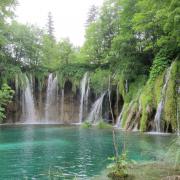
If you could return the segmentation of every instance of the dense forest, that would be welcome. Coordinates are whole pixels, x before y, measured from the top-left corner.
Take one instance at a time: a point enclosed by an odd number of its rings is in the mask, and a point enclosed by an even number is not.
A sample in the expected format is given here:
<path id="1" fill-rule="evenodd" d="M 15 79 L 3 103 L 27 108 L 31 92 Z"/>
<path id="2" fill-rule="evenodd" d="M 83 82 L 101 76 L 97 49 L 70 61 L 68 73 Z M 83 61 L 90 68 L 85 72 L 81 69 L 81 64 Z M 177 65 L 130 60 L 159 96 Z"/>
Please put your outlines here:
<path id="1" fill-rule="evenodd" d="M 174 0 L 105 0 L 101 8 L 94 6 L 90 8 L 86 24 L 86 30 L 85 41 L 82 47 L 75 47 L 68 38 L 57 41 L 54 35 L 53 18 L 49 12 L 47 25 L 45 29 L 41 29 L 33 25 L 26 25 L 15 21 L 15 9 L 18 3 L 14 0 L 1 0 L 0 5 L 0 107 L 0 118 L 1 122 L 7 122 L 8 114 L 12 109 L 11 105 L 16 99 L 17 89 L 24 87 L 23 75 L 32 76 L 38 90 L 44 89 L 45 83 L 49 73 L 57 74 L 59 86 L 63 89 L 67 81 L 72 83 L 72 88 L 74 93 L 78 90 L 83 75 L 88 72 L 90 79 L 90 88 L 94 95 L 97 97 L 110 88 L 113 106 L 113 115 L 116 121 L 123 108 L 122 120 L 122 127 L 126 129 L 132 129 L 136 127 L 142 131 L 147 131 L 159 128 L 154 124 L 154 120 L 162 119 L 161 122 L 160 131 L 174 132 L 178 131 L 180 104 L 180 59 L 179 55 L 180 51 L 180 1 Z M 118 96 L 113 94 L 118 94 L 120 100 L 119 106 L 113 102 L 113 97 Z M 160 117 L 156 113 L 161 110 Z M 19 82 L 17 87 L 17 81 Z"/>

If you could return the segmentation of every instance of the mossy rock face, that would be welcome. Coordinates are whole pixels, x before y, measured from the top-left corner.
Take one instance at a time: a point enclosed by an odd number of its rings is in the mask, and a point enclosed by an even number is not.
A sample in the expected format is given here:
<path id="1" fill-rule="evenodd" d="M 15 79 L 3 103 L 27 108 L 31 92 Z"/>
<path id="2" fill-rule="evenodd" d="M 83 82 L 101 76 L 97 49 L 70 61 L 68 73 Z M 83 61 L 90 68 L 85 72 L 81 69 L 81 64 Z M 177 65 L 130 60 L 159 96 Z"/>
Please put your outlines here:
<path id="1" fill-rule="evenodd" d="M 157 77 L 153 84 L 152 92 L 149 92 L 152 94 L 153 92 L 153 102 L 155 107 L 157 107 L 161 99 L 161 93 L 164 82 L 164 78 L 165 74 L 166 71 L 165 71 Z"/>
<path id="2" fill-rule="evenodd" d="M 177 68 L 177 62 L 175 61 L 172 65 L 172 67 L 170 77 L 167 88 L 166 92 L 164 108 L 163 118 L 164 120 L 167 124 L 171 124 L 173 131 L 176 129 L 177 125 L 177 116 L 176 118 L 177 112 L 177 102 L 176 85 Z"/>

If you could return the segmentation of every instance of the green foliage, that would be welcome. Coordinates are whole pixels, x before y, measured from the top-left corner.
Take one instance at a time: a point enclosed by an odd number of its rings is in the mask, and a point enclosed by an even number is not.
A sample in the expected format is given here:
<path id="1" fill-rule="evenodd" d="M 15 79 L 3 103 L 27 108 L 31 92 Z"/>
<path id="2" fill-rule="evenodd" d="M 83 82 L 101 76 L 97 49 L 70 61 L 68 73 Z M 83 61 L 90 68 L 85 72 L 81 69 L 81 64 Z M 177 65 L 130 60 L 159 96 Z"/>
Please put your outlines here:
<path id="1" fill-rule="evenodd" d="M 167 59 L 167 55 L 165 54 L 168 52 L 164 52 L 162 49 L 156 56 L 153 62 L 153 64 L 151 68 L 150 75 L 150 81 L 154 81 L 159 75 L 163 73 L 163 72 L 168 66 L 170 62 L 170 61 L 171 60 Z"/>
<path id="2" fill-rule="evenodd" d="M 0 5 L 0 25 L 1 29 L 0 38 L 0 58 L 4 53 L 1 48 L 4 44 L 5 46 L 7 42 L 6 32 L 8 31 L 8 23 L 6 22 L 7 18 L 8 18 L 12 19 L 14 15 L 14 9 L 17 3 L 17 1 L 15 0 L 1 0 Z"/>
<path id="3" fill-rule="evenodd" d="M 69 39 L 65 39 L 61 40 L 58 44 L 58 48 L 60 59 L 60 63 L 62 64 L 66 64 L 66 65 L 70 63 L 74 63 L 73 62 L 75 59 L 75 49 L 74 49 L 72 44 L 70 43 Z"/>
<path id="4" fill-rule="evenodd" d="M 177 99 L 176 90 L 176 83 L 177 67 L 177 63 L 179 62 L 175 61 L 171 66 L 172 66 L 171 68 L 171 72 L 170 77 L 167 88 L 166 93 L 164 108 L 164 118 L 163 118 L 165 122 L 170 123 L 171 123 L 173 129 L 176 129 L 177 125 L 177 116 L 176 118 L 177 113 L 176 110 L 177 112 L 176 103 Z"/>
<path id="5" fill-rule="evenodd" d="M 21 63 L 24 67 L 29 66 L 32 68 L 34 68 L 40 65 L 40 60 L 41 56 L 40 49 L 40 44 L 42 44 L 42 38 L 41 40 L 42 32 L 39 28 L 38 28 L 34 26 L 27 26 L 13 21 L 10 27 L 9 31 L 9 35 L 8 40 L 10 41 L 10 45 L 6 48 L 7 53 L 9 53 L 11 57 L 12 57 L 14 62 L 11 63 Z"/>
<path id="6" fill-rule="evenodd" d="M 104 70 L 99 68 L 97 69 L 96 70 L 96 71 L 91 74 L 91 79 L 90 84 L 93 89 L 96 93 L 101 93 L 102 91 L 106 91 L 108 89 L 109 77 L 111 74 L 108 70 Z"/>
<path id="7" fill-rule="evenodd" d="M 124 98 L 125 102 L 129 102 L 133 99 L 136 99 L 139 95 L 141 91 L 141 90 L 145 84 L 145 83 L 147 79 L 147 77 L 145 76 L 138 76 L 135 81 L 131 82 L 129 82 L 128 92 L 125 96 Z M 124 85 L 125 87 L 125 82 Z"/>
<path id="8" fill-rule="evenodd" d="M 100 121 L 97 125 L 98 128 L 101 129 L 108 129 L 113 127 L 111 125 L 107 123 L 102 120 L 100 120 Z"/>
<path id="9" fill-rule="evenodd" d="M 5 114 L 5 109 L 6 105 L 10 102 L 13 96 L 14 92 L 7 84 L 3 84 L 2 88 L 0 90 L 0 122 L 6 117 Z"/>
<path id="10" fill-rule="evenodd" d="M 154 82 L 150 82 L 149 80 L 147 85 L 150 87 L 150 86 L 154 88 L 152 89 L 153 97 L 153 101 L 154 107 L 157 107 L 161 99 L 161 93 L 164 82 L 165 71 L 162 73 L 157 77 L 156 78 Z"/>
<path id="11" fill-rule="evenodd" d="M 126 178 L 128 176 L 127 171 L 127 167 L 128 163 L 127 158 L 127 152 L 123 152 L 118 158 L 114 157 L 110 158 L 108 158 L 109 160 L 114 161 L 115 165 L 112 171 L 112 172 L 109 173 L 108 176 L 109 177 L 113 179 L 117 179 Z"/>
<path id="12" fill-rule="evenodd" d="M 89 122 L 88 121 L 84 121 L 81 125 L 82 128 L 91 128 L 92 126 L 93 125 Z"/>
<path id="13" fill-rule="evenodd" d="M 95 68 L 92 66 L 88 66 L 87 64 L 73 63 L 69 64 L 65 64 L 61 66 L 60 67 L 58 70 L 58 74 L 59 80 L 61 85 L 63 86 L 65 81 L 67 80 L 71 80 L 72 83 L 73 81 L 73 86 L 79 86 L 81 80 L 84 74 L 89 71 L 91 71 Z"/>
<path id="14" fill-rule="evenodd" d="M 150 113 L 152 106 L 153 100 L 153 96 L 152 92 L 153 86 L 152 88 L 151 84 L 147 84 L 144 88 L 142 93 L 140 97 L 140 101 L 142 110 L 142 115 L 140 121 L 140 129 L 141 131 L 145 131 L 147 130 L 148 114 Z"/>

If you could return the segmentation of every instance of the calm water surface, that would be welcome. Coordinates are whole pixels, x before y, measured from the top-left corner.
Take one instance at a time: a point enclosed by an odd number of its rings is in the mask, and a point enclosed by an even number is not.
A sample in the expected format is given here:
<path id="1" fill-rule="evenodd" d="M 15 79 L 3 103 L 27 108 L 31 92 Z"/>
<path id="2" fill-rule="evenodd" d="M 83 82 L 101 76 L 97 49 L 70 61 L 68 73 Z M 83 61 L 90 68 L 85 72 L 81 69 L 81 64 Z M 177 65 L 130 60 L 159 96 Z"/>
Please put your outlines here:
<path id="1" fill-rule="evenodd" d="M 111 130 L 89 129 L 84 129 L 77 127 L 67 127 L 55 125 L 20 125 L 16 126 L 0 126 L 0 179 L 51 179 L 50 177 L 55 177 L 52 179 L 72 179 L 76 177 L 80 179 L 88 179 L 99 174 L 110 163 L 107 158 L 113 156 L 112 135 Z M 117 131 L 116 133 L 120 151 L 123 146 L 123 142 L 125 141 L 128 152 L 128 158 L 138 161 L 151 160 L 155 160 L 160 155 L 165 153 L 168 145 L 174 137 L 172 136 L 152 135 L 136 133 L 128 133 Z"/>

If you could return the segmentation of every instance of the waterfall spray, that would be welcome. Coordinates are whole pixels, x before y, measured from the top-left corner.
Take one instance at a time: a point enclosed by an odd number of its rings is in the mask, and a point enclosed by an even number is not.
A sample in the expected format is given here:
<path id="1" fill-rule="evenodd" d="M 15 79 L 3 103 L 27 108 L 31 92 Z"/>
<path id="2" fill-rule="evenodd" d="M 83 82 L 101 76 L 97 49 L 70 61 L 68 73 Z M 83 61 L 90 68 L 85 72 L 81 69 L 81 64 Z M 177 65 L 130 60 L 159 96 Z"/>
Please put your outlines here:
<path id="1" fill-rule="evenodd" d="M 57 116 L 58 118 L 57 105 L 58 90 L 58 86 L 57 75 L 54 79 L 53 76 L 53 74 L 49 74 L 48 80 L 47 93 L 46 97 L 45 114 L 45 119 L 47 123 L 50 120 L 56 120 Z"/>
<path id="2" fill-rule="evenodd" d="M 165 76 L 165 82 L 162 89 L 161 94 L 161 99 L 158 105 L 157 110 L 154 121 L 155 122 L 156 132 L 161 132 L 161 120 L 162 112 L 164 107 L 165 95 L 169 79 L 170 79 L 171 72 L 171 68 L 172 67 L 168 68 Z"/>
<path id="3" fill-rule="evenodd" d="M 86 92 L 86 87 L 88 80 L 88 75 L 87 71 L 84 75 L 84 76 L 81 82 L 81 99 L 80 103 L 79 118 L 79 123 L 82 123 L 83 115 L 83 109 L 84 103 Z"/>
<path id="4" fill-rule="evenodd" d="M 22 108 L 23 120 L 27 123 L 32 123 L 36 122 L 36 117 L 35 108 L 33 96 L 32 89 L 32 85 L 29 80 L 27 76 L 25 74 L 25 83 L 26 87 L 23 89 L 22 98 Z"/>
<path id="5" fill-rule="evenodd" d="M 117 123 L 116 123 L 115 127 L 120 128 L 122 127 L 122 116 L 124 111 L 124 107 L 123 107 L 117 119 Z"/>
<path id="6" fill-rule="evenodd" d="M 92 107 L 92 109 L 87 119 L 88 119 L 89 123 L 90 122 L 98 123 L 96 122 L 102 118 L 102 106 L 104 97 L 106 93 L 106 92 L 102 94 L 95 102 Z"/>
<path id="7" fill-rule="evenodd" d="M 62 89 L 61 94 L 61 120 L 63 123 L 64 117 L 64 89 Z"/>

